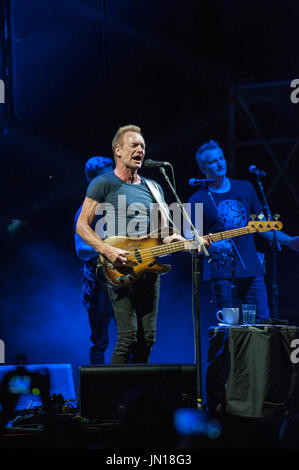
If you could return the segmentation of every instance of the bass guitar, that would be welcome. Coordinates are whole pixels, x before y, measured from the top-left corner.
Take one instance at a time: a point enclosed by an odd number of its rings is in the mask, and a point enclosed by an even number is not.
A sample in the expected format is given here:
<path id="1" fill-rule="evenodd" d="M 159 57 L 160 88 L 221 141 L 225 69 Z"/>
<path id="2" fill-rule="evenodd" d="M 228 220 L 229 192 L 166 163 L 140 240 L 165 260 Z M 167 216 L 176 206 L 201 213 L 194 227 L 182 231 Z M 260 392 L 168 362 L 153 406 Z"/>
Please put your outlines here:
<path id="1" fill-rule="evenodd" d="M 111 285 L 119 287 L 132 283 L 138 279 L 144 272 L 151 272 L 157 274 L 164 274 L 170 270 L 172 266 L 159 263 L 158 258 L 176 252 L 190 250 L 196 248 L 196 244 L 195 239 L 191 239 L 164 244 L 160 235 L 155 232 L 155 236 L 148 235 L 147 237 L 134 238 L 123 236 L 115 236 L 107 238 L 105 242 L 111 246 L 126 250 L 130 252 L 127 256 L 127 262 L 122 266 L 115 267 L 105 256 L 99 254 L 98 265 L 102 267 L 105 276 Z M 211 243 L 243 235 L 282 229 L 283 225 L 280 221 L 255 221 L 251 220 L 246 227 L 239 228 L 216 233 L 203 236 L 203 239 L 208 239 Z"/>

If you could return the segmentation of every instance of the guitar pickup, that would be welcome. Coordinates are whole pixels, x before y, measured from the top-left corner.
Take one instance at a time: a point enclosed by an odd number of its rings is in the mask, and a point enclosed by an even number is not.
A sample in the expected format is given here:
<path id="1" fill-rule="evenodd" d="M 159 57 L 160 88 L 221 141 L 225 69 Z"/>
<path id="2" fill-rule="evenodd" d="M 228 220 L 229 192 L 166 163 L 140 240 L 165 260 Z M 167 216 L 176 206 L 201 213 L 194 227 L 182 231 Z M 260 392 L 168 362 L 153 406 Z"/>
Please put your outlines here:
<path id="1" fill-rule="evenodd" d="M 134 250 L 136 251 L 134 251 L 136 259 L 138 262 L 139 263 L 141 264 L 142 263 L 142 259 L 140 253 L 141 252 L 137 249 Z"/>

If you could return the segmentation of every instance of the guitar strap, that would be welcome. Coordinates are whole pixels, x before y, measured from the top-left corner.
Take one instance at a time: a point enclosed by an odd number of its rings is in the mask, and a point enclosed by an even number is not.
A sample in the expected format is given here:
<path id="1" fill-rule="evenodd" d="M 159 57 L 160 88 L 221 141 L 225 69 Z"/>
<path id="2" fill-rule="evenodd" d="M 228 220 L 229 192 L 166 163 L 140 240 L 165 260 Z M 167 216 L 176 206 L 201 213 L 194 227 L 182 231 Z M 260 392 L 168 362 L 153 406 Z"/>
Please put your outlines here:
<path id="1" fill-rule="evenodd" d="M 173 227 L 174 228 L 176 228 L 171 217 L 170 212 L 162 194 L 158 184 L 154 181 L 146 178 L 143 178 L 154 198 L 161 208 L 161 209 Z"/>

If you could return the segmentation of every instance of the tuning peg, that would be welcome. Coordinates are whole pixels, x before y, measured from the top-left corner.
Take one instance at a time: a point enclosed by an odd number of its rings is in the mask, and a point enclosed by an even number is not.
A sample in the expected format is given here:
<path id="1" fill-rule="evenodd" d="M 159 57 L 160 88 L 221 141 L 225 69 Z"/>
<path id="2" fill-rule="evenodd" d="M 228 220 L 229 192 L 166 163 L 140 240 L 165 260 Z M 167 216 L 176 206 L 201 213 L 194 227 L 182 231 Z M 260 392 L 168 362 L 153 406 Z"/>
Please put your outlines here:
<path id="1" fill-rule="evenodd" d="M 276 222 L 280 217 L 280 215 L 278 214 L 274 214 L 273 217 Z"/>
<path id="2" fill-rule="evenodd" d="M 264 218 L 264 214 L 262 213 L 261 212 L 258 216 L 258 218 L 260 221 Z"/>
<path id="3" fill-rule="evenodd" d="M 251 214 L 250 217 L 252 221 L 254 221 L 256 217 L 256 214 Z"/>

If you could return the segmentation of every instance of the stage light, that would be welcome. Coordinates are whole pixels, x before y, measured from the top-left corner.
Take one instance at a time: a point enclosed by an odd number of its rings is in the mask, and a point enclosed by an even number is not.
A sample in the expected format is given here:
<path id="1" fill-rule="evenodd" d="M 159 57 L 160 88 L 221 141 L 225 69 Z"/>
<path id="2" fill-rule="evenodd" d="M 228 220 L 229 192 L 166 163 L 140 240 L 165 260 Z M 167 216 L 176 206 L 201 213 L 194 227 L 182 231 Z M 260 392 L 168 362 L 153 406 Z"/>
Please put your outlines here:
<path id="1" fill-rule="evenodd" d="M 217 420 L 211 419 L 208 414 L 204 411 L 200 411 L 195 409 L 186 409 L 182 408 L 175 411 L 174 422 L 175 427 L 179 434 L 184 435 L 203 435 L 207 436 L 211 439 L 217 439 L 221 434 L 221 428 L 220 424 Z"/>

